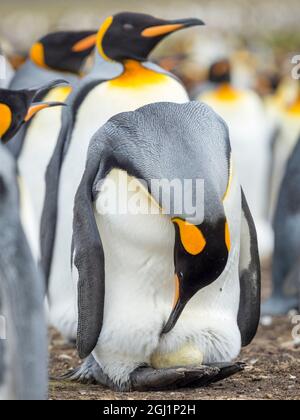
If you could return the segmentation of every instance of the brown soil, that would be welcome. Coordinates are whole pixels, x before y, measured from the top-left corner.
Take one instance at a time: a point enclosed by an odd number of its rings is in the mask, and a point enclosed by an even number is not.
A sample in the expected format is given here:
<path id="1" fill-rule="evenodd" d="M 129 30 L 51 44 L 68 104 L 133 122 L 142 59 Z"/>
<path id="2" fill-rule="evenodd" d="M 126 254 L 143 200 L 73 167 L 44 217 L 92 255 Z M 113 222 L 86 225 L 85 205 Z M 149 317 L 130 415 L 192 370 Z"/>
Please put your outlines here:
<path id="1" fill-rule="evenodd" d="M 245 371 L 231 378 L 207 388 L 193 390 L 187 389 L 183 391 L 173 392 L 145 393 L 116 393 L 98 386 L 88 386 L 66 382 L 50 381 L 50 399 L 55 400 L 160 400 L 233 400 L 239 399 L 248 400 L 300 400 L 300 347 L 295 345 L 292 340 L 292 330 L 294 326 L 290 317 L 275 319 L 271 326 L 261 326 L 255 340 L 250 346 L 243 350 L 239 360 L 244 362 L 248 365 Z M 50 376 L 58 376 L 75 367 L 80 363 L 75 350 L 66 347 L 58 334 L 53 329 L 50 333 Z M 269 286 L 268 271 L 264 271 L 264 297 L 268 294 Z"/>

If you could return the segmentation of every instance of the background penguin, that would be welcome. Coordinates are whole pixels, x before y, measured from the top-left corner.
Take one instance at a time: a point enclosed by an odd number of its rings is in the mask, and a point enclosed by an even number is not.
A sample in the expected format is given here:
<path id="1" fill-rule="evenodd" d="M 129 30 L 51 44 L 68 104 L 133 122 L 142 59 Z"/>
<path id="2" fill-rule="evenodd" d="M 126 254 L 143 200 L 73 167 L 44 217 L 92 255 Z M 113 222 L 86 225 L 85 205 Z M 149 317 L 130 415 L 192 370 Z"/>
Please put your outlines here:
<path id="1" fill-rule="evenodd" d="M 0 316 L 5 318 L 6 335 L 1 336 L 5 331 L 1 330 L 0 345 L 0 400 L 34 400 L 47 399 L 47 350 L 46 327 L 44 316 L 44 296 L 43 283 L 37 271 L 20 223 L 19 210 L 19 202 L 16 178 L 16 169 L 12 158 L 4 147 L 0 145 L 0 245 L 1 249 L 0 260 Z"/>
<path id="2" fill-rule="evenodd" d="M 300 255 L 300 191 L 299 187 L 300 183 L 300 140 L 299 140 L 288 162 L 286 170 L 279 193 L 279 197 L 274 220 L 275 242 L 275 246 L 272 271 L 273 283 L 273 290 L 272 297 L 262 305 L 262 315 L 285 315 L 291 310 L 300 309 L 300 267 L 299 263 Z"/>
<path id="3" fill-rule="evenodd" d="M 5 144 L 11 140 L 17 132 L 21 129 L 24 124 L 29 122 L 34 116 L 38 112 L 50 107 L 59 106 L 64 104 L 57 102 L 41 102 L 36 98 L 45 96 L 49 90 L 66 82 L 59 80 L 47 84 L 42 87 L 16 91 L 0 89 L 0 140 Z M 34 220 L 32 213 L 32 208 L 29 195 L 21 176 L 19 176 L 19 187 L 20 197 L 21 217 L 22 223 L 33 253 L 37 260 L 39 253 L 39 249 Z"/>
<path id="4" fill-rule="evenodd" d="M 3 53 L 1 47 L 1 42 L 0 44 L 0 63 L 1 67 L 0 80 L 0 88 L 7 88 L 9 85 L 13 77 L 14 73 L 14 71 L 9 62 Z"/>
<path id="5" fill-rule="evenodd" d="M 90 37 L 96 32 L 93 31 L 68 31 L 64 32 L 57 32 L 51 33 L 45 36 L 32 45 L 27 59 L 23 66 L 17 71 L 8 88 L 15 90 L 30 88 L 39 84 L 44 84 L 55 80 L 62 79 L 66 80 L 71 86 L 57 87 L 47 93 L 47 97 L 40 97 L 39 100 L 54 101 L 64 102 L 72 90 L 72 86 L 74 86 L 78 83 L 80 74 L 85 61 L 91 53 L 93 49 L 89 43 L 85 45 L 85 41 L 89 41 Z M 43 145 L 43 154 L 47 154 L 48 148 L 50 149 L 50 158 L 54 149 L 50 148 L 53 140 L 44 136 L 44 141 L 32 144 L 36 137 L 40 138 L 40 134 L 41 126 L 46 127 L 46 125 L 56 127 L 61 116 L 60 111 L 56 109 L 46 113 L 40 113 L 32 133 L 26 135 L 29 125 L 17 135 L 10 144 L 9 147 L 15 157 L 22 159 L 24 165 L 29 158 L 30 164 L 34 158 L 38 162 L 41 158 L 38 152 Z M 76 50 L 79 42 L 81 46 L 80 51 Z M 47 129 L 43 131 L 47 134 Z M 23 152 L 23 156 L 19 155 Z"/>
<path id="6" fill-rule="evenodd" d="M 260 312 L 260 268 L 255 228 L 233 164 L 227 128 L 223 121 L 206 105 L 194 102 L 185 104 L 158 103 L 146 106 L 134 112 L 121 114 L 111 119 L 94 137 L 90 145 L 85 173 L 77 193 L 74 208 L 73 257 L 75 277 L 79 276 L 78 289 L 79 314 L 78 331 L 78 349 L 81 357 L 86 357 L 93 351 L 93 356 L 70 378 L 96 381 L 118 390 L 147 390 L 203 385 L 215 380 L 220 373 L 217 364 L 231 361 L 237 357 L 242 345 L 248 345 L 256 333 Z M 193 181 L 178 202 L 177 190 L 172 196 L 169 190 L 156 188 L 155 180 L 180 181 L 181 189 L 187 179 Z M 187 196 L 194 199 L 195 208 L 187 210 Z M 156 202 L 161 210 L 149 213 L 151 202 Z M 204 195 L 199 198 L 199 180 L 203 181 Z M 134 201 L 140 208 L 139 212 L 129 210 Z M 218 371 L 206 371 L 202 363 Z"/>
<path id="7" fill-rule="evenodd" d="M 267 188 L 269 184 L 269 177 L 271 157 L 271 136 L 268 123 L 263 105 L 260 99 L 254 92 L 245 90 L 236 90 L 231 83 L 231 67 L 229 61 L 224 60 L 220 62 L 218 68 L 214 68 L 214 83 L 218 83 L 217 88 L 211 92 L 205 93 L 198 98 L 212 107 L 225 120 L 229 127 L 232 147 L 238 169 L 241 182 L 248 200 L 251 211 L 257 227 L 258 239 L 261 257 L 265 258 L 270 256 L 273 246 L 273 235 L 271 225 L 268 218 Z"/>
<path id="8" fill-rule="evenodd" d="M 131 13 L 122 13 L 107 18 L 100 28 L 96 41 L 97 48 L 95 68 L 91 75 L 83 80 L 68 102 L 68 109 L 63 116 L 63 124 L 56 149 L 47 172 L 47 185 L 45 207 L 41 227 L 42 263 L 47 280 L 51 274 L 49 290 L 50 314 L 51 321 L 65 336 L 74 338 L 76 333 L 76 315 L 73 310 L 73 302 L 71 280 L 67 278 L 66 273 L 70 265 L 69 247 L 72 236 L 72 219 L 74 198 L 84 170 L 87 150 L 91 137 L 110 117 L 120 112 L 134 110 L 145 104 L 161 101 L 180 102 L 188 102 L 188 96 L 182 84 L 173 76 L 156 66 L 147 62 L 147 58 L 155 46 L 166 36 L 181 29 L 204 24 L 199 19 L 187 19 L 170 21 L 155 18 L 147 15 Z M 56 227 L 56 214 L 58 208 L 58 218 Z M 70 312 L 69 321 L 65 320 Z"/>
<path id="9" fill-rule="evenodd" d="M 79 74 L 85 60 L 92 50 L 89 40 L 94 32 L 88 31 L 82 32 L 60 32 L 49 34 L 33 45 L 26 63 L 17 73 L 11 85 L 12 87 L 19 86 L 27 87 L 37 82 L 52 81 L 62 77 L 72 85 L 55 85 L 37 99 L 45 101 L 64 102 L 79 79 Z M 39 232 L 41 216 L 45 194 L 45 178 L 46 170 L 54 150 L 61 123 L 61 108 L 54 108 L 45 112 L 41 112 L 34 118 L 30 124 L 23 128 L 10 143 L 10 149 L 18 160 L 18 170 L 30 197 L 34 214 L 35 228 Z M 80 42 L 80 51 L 76 48 Z M 35 162 L 34 167 L 31 162 Z"/>
<path id="10" fill-rule="evenodd" d="M 277 203 L 279 191 L 285 171 L 287 162 L 291 154 L 294 149 L 300 134 L 300 81 L 299 84 L 298 91 L 295 99 L 278 109 L 276 116 L 278 130 L 278 134 L 274 143 L 273 156 L 273 163 L 271 193 L 271 207 L 270 211 L 272 216 L 273 216 Z"/>

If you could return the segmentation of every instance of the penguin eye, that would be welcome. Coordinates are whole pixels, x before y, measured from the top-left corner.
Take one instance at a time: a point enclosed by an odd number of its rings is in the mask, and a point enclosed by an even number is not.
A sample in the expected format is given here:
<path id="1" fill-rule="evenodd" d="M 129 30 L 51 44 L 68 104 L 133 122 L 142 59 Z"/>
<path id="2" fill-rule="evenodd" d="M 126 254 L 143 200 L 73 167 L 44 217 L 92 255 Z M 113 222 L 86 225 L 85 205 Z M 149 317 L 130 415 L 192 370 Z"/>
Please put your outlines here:
<path id="1" fill-rule="evenodd" d="M 123 29 L 126 31 L 130 31 L 134 29 L 134 26 L 133 25 L 129 23 L 125 23 L 123 26 Z"/>

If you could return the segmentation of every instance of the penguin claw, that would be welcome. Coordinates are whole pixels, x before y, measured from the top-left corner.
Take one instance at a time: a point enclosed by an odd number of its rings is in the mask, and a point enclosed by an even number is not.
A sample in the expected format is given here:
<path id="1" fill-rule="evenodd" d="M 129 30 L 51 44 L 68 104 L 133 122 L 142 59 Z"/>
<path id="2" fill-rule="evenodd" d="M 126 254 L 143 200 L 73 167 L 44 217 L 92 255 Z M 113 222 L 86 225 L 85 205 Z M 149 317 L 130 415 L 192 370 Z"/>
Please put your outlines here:
<path id="1" fill-rule="evenodd" d="M 101 368 L 91 354 L 83 363 L 82 365 L 75 369 L 61 376 L 57 379 L 61 381 L 66 381 L 75 382 L 87 385 L 102 385 L 106 387 L 113 388 L 114 386 L 113 382 L 104 374 Z"/>

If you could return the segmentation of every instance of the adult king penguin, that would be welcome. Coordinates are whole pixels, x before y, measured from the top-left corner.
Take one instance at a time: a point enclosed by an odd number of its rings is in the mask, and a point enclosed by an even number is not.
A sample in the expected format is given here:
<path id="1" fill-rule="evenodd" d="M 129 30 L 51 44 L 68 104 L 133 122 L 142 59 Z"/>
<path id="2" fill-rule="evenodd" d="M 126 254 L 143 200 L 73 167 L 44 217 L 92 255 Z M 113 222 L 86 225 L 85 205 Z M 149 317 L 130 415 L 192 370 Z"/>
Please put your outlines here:
<path id="1" fill-rule="evenodd" d="M 89 148 L 86 169 L 76 196 L 74 214 L 73 247 L 74 276 L 78 281 L 79 318 L 78 327 L 78 348 L 80 356 L 84 358 L 92 354 L 78 371 L 70 375 L 72 379 L 98 382 L 119 390 L 150 390 L 203 385 L 221 378 L 240 369 L 229 363 L 238 356 L 242 345 L 249 344 L 256 332 L 260 314 L 260 270 L 255 227 L 238 179 L 237 172 L 232 159 L 228 131 L 223 121 L 206 105 L 192 102 L 185 104 L 159 103 L 146 106 L 134 112 L 120 114 L 111 119 L 93 138 Z M 163 183 L 157 188 L 156 180 Z"/>
<path id="2" fill-rule="evenodd" d="M 0 140 L 5 144 L 12 140 L 16 133 L 39 112 L 47 108 L 58 106 L 63 104 L 59 102 L 40 102 L 37 98 L 45 96 L 49 90 L 65 83 L 65 81 L 57 80 L 59 81 L 53 81 L 39 88 L 34 88 L 15 91 L 12 90 L 0 89 Z M 21 176 L 19 176 L 20 205 L 21 209 L 21 220 L 30 245 L 35 258 L 38 259 L 39 255 L 38 237 L 33 218 L 31 201 L 26 187 Z"/>
<path id="3" fill-rule="evenodd" d="M 300 310 L 300 191 L 299 187 L 300 183 L 300 138 L 290 158 L 289 158 L 279 193 L 279 197 L 274 219 L 275 245 L 272 270 L 273 284 L 273 290 L 271 298 L 262 305 L 262 314 L 272 316 L 281 315 L 285 315 L 290 311 L 295 309 Z"/>
<path id="4" fill-rule="evenodd" d="M 19 211 L 19 206 L 24 200 L 17 186 L 16 166 L 9 152 L 0 144 L 0 227 L 1 231 L 0 240 L 1 249 L 0 262 L 0 399 L 31 400 L 46 399 L 47 393 L 47 352 L 46 323 L 44 317 L 44 295 L 43 284 L 41 280 L 28 245 L 20 219 L 26 216 Z M 41 90 L 14 91 L 0 90 L 0 139 L 5 142 L 27 121 L 39 110 L 55 104 L 32 103 L 34 98 Z"/>
<path id="5" fill-rule="evenodd" d="M 265 111 L 261 100 L 254 92 L 245 90 L 239 90 L 234 87 L 231 82 L 231 66 L 228 60 L 223 60 L 215 68 L 214 82 L 217 87 L 212 91 L 202 95 L 198 98 L 210 106 L 225 120 L 229 127 L 231 139 L 231 143 L 237 166 L 239 170 L 240 180 L 246 194 L 257 229 L 259 247 L 262 259 L 270 256 L 273 248 L 273 233 L 268 217 L 267 189 L 269 182 L 269 177 L 271 157 L 271 137 Z"/>
<path id="6" fill-rule="evenodd" d="M 21 69 L 17 72 L 11 84 L 11 89 L 22 89 L 31 87 L 40 83 L 47 83 L 64 78 L 70 85 L 55 85 L 37 99 L 49 102 L 65 102 L 72 89 L 79 82 L 79 75 L 85 60 L 93 50 L 89 43 L 85 44 L 95 32 L 87 31 L 81 32 L 57 32 L 46 35 L 31 47 L 28 59 Z M 17 135 L 9 144 L 9 148 L 18 161 L 18 170 L 28 191 L 32 204 L 36 228 L 39 232 L 41 216 L 45 194 L 45 178 L 46 170 L 54 150 L 61 123 L 61 108 L 55 108 L 39 113 L 31 122 L 22 128 Z"/>
<path id="7" fill-rule="evenodd" d="M 49 285 L 50 318 L 53 325 L 59 329 L 66 338 L 76 338 L 77 318 L 74 308 L 74 297 L 70 269 L 70 254 L 74 197 L 84 171 L 88 146 L 93 135 L 109 118 L 120 112 L 134 110 L 146 104 L 161 101 L 184 103 L 188 101 L 188 96 L 182 84 L 172 75 L 147 61 L 147 57 L 158 43 L 168 35 L 182 29 L 203 24 L 199 19 L 188 19 L 167 21 L 143 14 L 129 13 L 121 13 L 107 18 L 101 26 L 96 39 L 96 60 L 95 67 L 91 74 L 83 80 L 68 102 L 68 110 L 63 113 L 63 124 L 54 155 L 48 168 L 45 206 L 41 226 L 42 263 Z"/>

